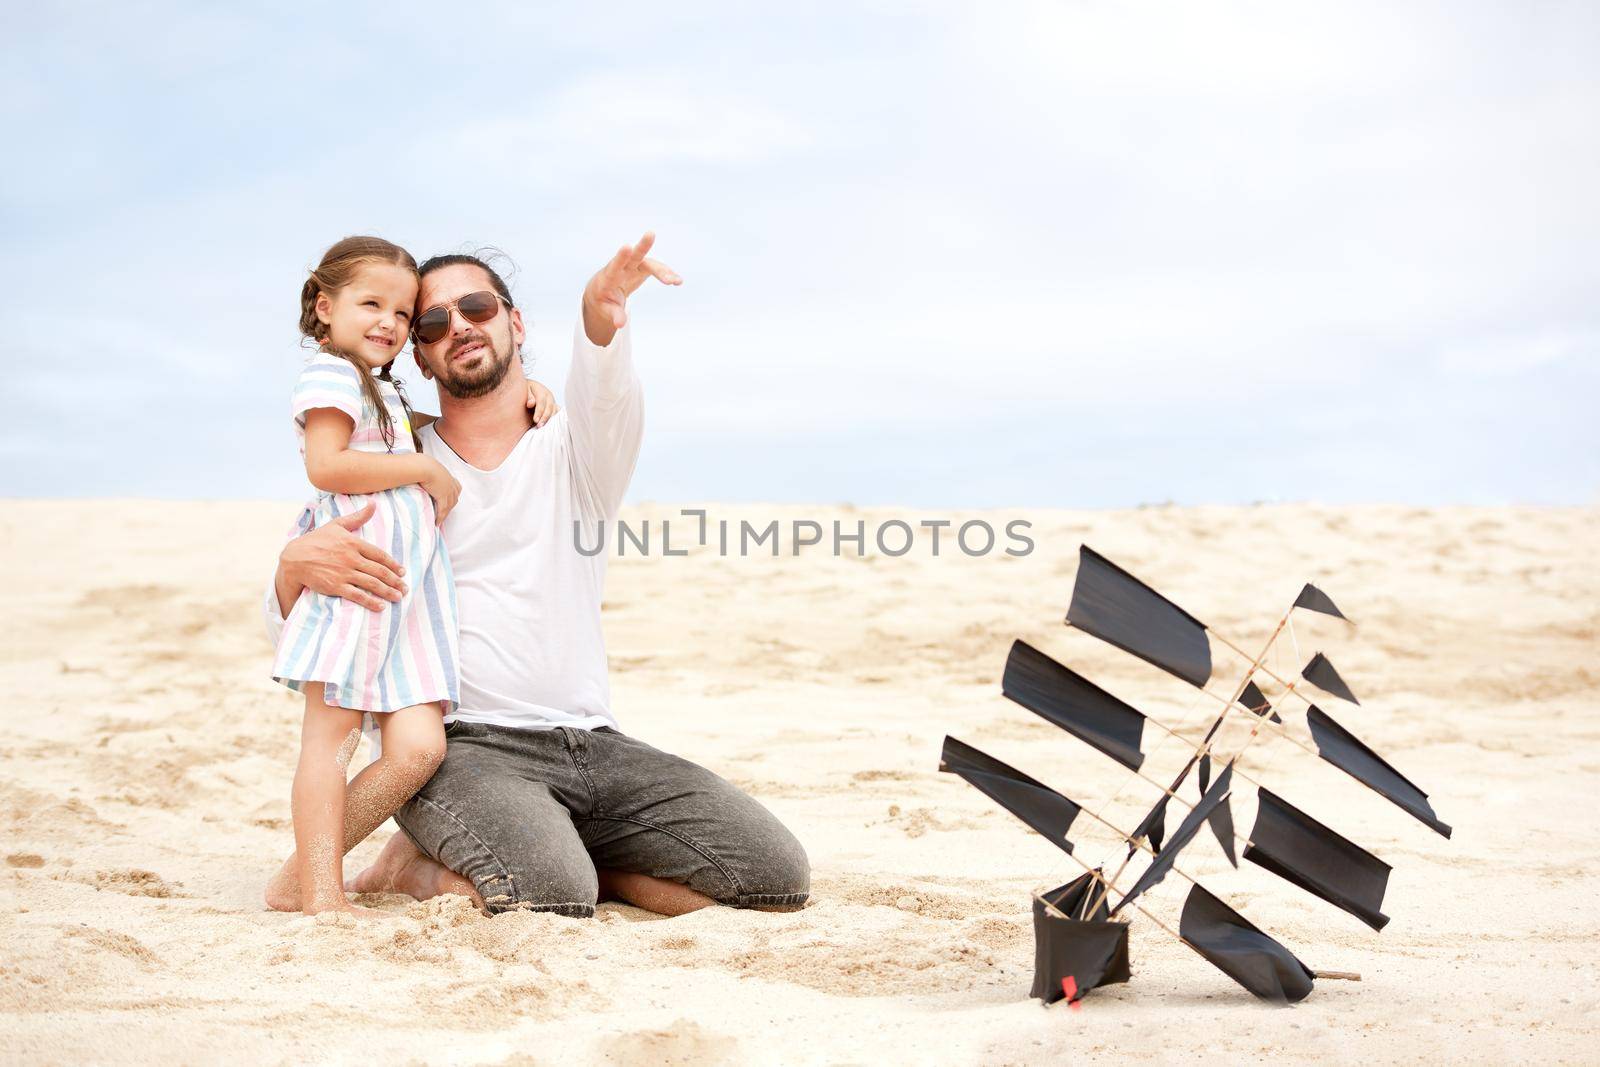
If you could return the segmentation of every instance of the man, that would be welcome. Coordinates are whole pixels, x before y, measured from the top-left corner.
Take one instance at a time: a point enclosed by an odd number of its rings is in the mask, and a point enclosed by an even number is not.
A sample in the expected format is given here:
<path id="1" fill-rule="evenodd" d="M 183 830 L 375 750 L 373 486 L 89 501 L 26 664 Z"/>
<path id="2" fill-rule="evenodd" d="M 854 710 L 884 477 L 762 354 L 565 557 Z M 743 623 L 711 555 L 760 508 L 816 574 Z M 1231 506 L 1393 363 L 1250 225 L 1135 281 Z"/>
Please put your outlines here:
<path id="1" fill-rule="evenodd" d="M 746 907 L 798 907 L 809 894 L 809 864 L 800 843 L 760 804 L 713 773 L 621 733 L 611 710 L 600 612 L 606 556 L 579 554 L 572 541 L 575 521 L 591 532 L 601 520 L 614 520 L 637 459 L 642 436 L 642 396 L 631 358 L 626 301 L 648 279 L 681 284 L 673 270 L 647 256 L 655 238 L 648 232 L 637 245 L 623 247 L 584 288 L 564 411 L 535 429 L 518 360 L 525 326 L 500 275 L 473 256 L 440 256 L 424 262 L 413 334 L 419 368 L 439 385 L 441 417 L 420 432 L 422 447 L 461 482 L 462 496 L 442 528 L 456 580 L 460 626 L 460 706 L 447 720 L 448 754 L 436 774 L 394 817 L 400 827 L 375 865 L 346 884 L 353 891 L 398 890 L 422 899 L 446 892 L 466 893 L 492 912 L 521 909 L 588 917 L 599 899 L 617 898 L 670 915 L 717 903 Z M 303 589 L 346 597 L 371 608 L 399 597 L 395 561 L 354 534 L 365 514 L 293 539 L 284 549 L 265 605 L 270 630 L 278 627 Z"/>

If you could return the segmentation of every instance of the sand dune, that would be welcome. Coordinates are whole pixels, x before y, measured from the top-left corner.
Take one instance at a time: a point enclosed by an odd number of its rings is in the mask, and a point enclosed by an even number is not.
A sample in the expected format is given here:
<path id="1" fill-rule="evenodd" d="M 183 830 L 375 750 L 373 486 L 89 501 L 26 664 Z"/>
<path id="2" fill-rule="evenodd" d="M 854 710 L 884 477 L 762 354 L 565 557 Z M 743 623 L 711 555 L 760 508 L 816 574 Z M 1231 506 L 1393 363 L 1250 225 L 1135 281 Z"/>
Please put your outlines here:
<path id="1" fill-rule="evenodd" d="M 1115 512 L 1030 511 L 1031 556 L 910 555 L 647 558 L 613 559 L 606 613 L 616 706 L 625 730 L 707 764 L 753 792 L 798 831 L 815 864 L 813 903 L 783 916 L 716 910 L 668 920 L 609 904 L 590 922 L 519 913 L 485 920 L 460 902 L 369 898 L 390 916 L 374 923 L 321 920 L 263 912 L 258 891 L 290 846 L 288 795 L 301 706 L 272 682 L 255 600 L 293 504 L 8 501 L 0 504 L 8 739 L 0 755 L 0 1040 L 6 1062 L 400 1062 L 530 1064 L 570 1062 L 1061 1062 L 1064 1057 L 1594 1061 L 1600 933 L 1592 807 L 1600 792 L 1600 516 L 1595 509 L 1157 508 Z M 1232 871 L 1210 840 L 1197 841 L 1181 862 L 1317 968 L 1361 971 L 1361 983 L 1324 982 L 1296 1009 L 1267 1009 L 1143 919 L 1133 924 L 1134 981 L 1097 992 L 1076 1012 L 1027 1000 L 1031 966 L 1028 890 L 1075 874 L 1071 861 L 935 766 L 942 735 L 956 733 L 1130 826 L 1154 797 L 1118 768 L 998 695 L 1006 649 L 1016 636 L 1068 661 L 1163 722 L 1193 728 L 1211 708 L 1169 676 L 1061 626 L 1080 541 L 1091 543 L 1242 644 L 1256 645 L 1304 580 L 1318 581 L 1361 626 L 1353 635 L 1335 620 L 1302 620 L 1271 662 L 1283 674 L 1324 648 L 1364 701 L 1334 713 L 1425 788 L 1456 836 L 1447 842 L 1286 742 L 1256 743 L 1240 766 L 1394 865 L 1382 934 L 1254 867 Z M 999 528 L 1014 515 L 708 505 L 713 520 L 987 518 Z M 1152 911 L 1174 924 L 1184 885 L 1171 878 L 1149 897 Z M 1080 824 L 1079 853 L 1094 861 L 1117 851 L 1112 836 Z M 1177 767 L 1182 746 L 1147 739 L 1152 774 Z M 352 867 L 376 853 L 392 824 L 356 851 Z M 630 519 L 672 517 L 678 509 L 644 505 Z M 1235 816 L 1247 828 L 1254 803 L 1242 788 Z"/>

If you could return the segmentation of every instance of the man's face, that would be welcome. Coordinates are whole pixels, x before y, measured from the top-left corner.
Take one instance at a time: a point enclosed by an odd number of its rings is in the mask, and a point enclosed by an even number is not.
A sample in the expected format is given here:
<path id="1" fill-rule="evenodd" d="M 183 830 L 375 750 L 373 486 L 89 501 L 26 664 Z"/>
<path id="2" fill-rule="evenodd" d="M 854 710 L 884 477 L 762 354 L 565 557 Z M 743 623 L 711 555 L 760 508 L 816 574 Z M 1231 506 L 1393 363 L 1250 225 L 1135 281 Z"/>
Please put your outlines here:
<path id="1" fill-rule="evenodd" d="M 439 342 L 415 345 L 419 364 L 424 376 L 435 379 L 446 394 L 462 400 L 490 394 L 506 380 L 525 337 L 520 312 L 499 303 L 494 319 L 475 325 L 451 307 L 449 332 Z M 417 303 L 418 315 L 434 307 L 452 304 L 470 293 L 495 290 L 485 270 L 473 264 L 452 264 L 429 273 L 422 281 Z"/>

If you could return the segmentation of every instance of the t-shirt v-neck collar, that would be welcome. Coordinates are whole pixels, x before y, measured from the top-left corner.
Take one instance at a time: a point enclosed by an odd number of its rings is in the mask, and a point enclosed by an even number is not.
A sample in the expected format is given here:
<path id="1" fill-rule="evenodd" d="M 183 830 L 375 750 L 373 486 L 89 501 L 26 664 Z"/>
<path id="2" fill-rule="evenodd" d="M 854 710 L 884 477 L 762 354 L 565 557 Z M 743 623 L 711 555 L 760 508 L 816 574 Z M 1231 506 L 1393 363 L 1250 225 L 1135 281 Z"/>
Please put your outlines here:
<path id="1" fill-rule="evenodd" d="M 493 476 L 505 470 L 508 465 L 526 445 L 539 426 L 530 426 L 501 461 L 494 468 L 482 468 L 472 463 L 455 450 L 433 424 L 427 427 L 427 433 L 463 465 L 476 474 Z"/>

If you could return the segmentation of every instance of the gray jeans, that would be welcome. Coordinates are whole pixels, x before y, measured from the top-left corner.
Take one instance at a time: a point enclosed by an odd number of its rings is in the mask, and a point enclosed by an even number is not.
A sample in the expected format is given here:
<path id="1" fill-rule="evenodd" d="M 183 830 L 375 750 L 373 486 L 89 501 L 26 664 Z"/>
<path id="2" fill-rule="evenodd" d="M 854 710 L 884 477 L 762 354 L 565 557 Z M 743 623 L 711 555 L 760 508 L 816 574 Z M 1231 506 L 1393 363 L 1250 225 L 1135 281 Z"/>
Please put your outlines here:
<path id="1" fill-rule="evenodd" d="M 530 730 L 457 722 L 447 725 L 447 755 L 433 778 L 394 815 L 397 823 L 424 853 L 473 882 L 490 911 L 531 910 L 590 917 L 598 900 L 596 866 L 640 873 L 682 883 L 724 904 L 743 907 L 801 905 L 809 892 L 809 862 L 800 843 L 765 807 L 714 773 L 610 728 Z"/>

